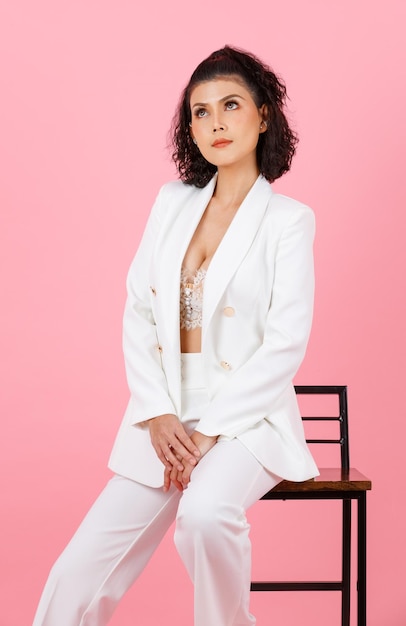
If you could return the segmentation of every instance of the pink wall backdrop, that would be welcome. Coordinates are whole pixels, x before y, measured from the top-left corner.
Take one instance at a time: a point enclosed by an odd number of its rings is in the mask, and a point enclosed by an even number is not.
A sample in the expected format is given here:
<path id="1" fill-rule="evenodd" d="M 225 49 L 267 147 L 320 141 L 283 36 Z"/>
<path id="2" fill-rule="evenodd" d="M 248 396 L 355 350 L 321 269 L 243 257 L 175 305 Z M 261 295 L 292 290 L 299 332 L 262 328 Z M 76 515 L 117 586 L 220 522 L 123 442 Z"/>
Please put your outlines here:
<path id="1" fill-rule="evenodd" d="M 175 175 L 165 147 L 167 131 L 181 88 L 199 60 L 227 42 L 256 52 L 284 77 L 289 87 L 291 116 L 302 138 L 292 172 L 276 185 L 278 189 L 311 205 L 317 214 L 317 294 L 314 327 L 308 354 L 296 382 L 348 384 L 352 464 L 373 478 L 373 489 L 368 502 L 368 626 L 405 626 L 406 598 L 404 591 L 405 503 L 403 492 L 405 427 L 404 389 L 405 363 L 405 199 L 404 32 L 406 4 L 403 0 L 287 0 L 237 4 L 178 0 L 160 3 L 101 0 L 2 0 L 0 8 L 0 237 L 1 279 L 0 370 L 1 594 L 0 626 L 29 626 L 48 569 L 109 476 L 105 463 L 128 396 L 121 353 L 121 320 L 125 294 L 125 277 L 153 199 L 161 184 Z M 339 534 L 336 502 L 314 506 L 258 503 L 251 512 L 255 576 L 336 576 L 339 568 Z M 113 626 L 192 624 L 192 588 L 168 536 L 139 582 L 125 598 L 112 622 Z M 260 626 L 339 626 L 339 595 L 302 593 L 254 595 L 252 604 Z M 317 561 L 327 555 L 330 563 Z"/>

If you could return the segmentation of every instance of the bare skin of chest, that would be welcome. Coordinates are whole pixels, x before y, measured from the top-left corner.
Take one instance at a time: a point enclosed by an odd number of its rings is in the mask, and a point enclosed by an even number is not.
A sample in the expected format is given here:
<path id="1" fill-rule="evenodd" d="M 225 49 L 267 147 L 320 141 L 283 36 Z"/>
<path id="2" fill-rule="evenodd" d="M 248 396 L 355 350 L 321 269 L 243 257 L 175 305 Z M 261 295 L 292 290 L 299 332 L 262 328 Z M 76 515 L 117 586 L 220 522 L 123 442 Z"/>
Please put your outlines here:
<path id="1" fill-rule="evenodd" d="M 183 265 L 189 269 L 194 270 L 201 268 L 207 269 L 213 256 L 217 249 L 235 214 L 239 206 L 232 205 L 228 207 L 221 206 L 215 198 L 212 198 L 204 213 L 192 238 L 184 259 Z"/>

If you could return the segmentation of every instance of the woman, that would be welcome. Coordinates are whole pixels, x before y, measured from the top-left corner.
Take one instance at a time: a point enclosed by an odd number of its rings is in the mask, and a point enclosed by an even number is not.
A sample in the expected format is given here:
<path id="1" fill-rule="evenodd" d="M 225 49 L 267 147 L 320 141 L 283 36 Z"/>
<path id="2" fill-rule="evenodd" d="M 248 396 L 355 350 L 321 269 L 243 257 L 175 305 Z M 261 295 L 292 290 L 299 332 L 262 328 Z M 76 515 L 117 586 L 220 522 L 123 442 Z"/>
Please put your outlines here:
<path id="1" fill-rule="evenodd" d="M 195 626 L 248 626 L 256 623 L 249 611 L 250 571 L 250 545 L 245 510 L 282 479 L 302 481 L 318 473 L 305 441 L 292 380 L 304 356 L 311 324 L 313 297 L 312 246 L 315 220 L 309 207 L 273 192 L 269 184 L 289 169 L 296 141 L 283 111 L 287 91 L 275 74 L 255 57 L 227 46 L 209 56 L 197 67 L 183 93 L 173 126 L 174 159 L 182 180 L 164 185 L 158 196 L 128 276 L 128 296 L 124 318 L 124 353 L 131 397 L 110 458 L 110 467 L 115 473 L 52 570 L 34 621 L 34 626 L 100 626 L 107 623 L 121 597 L 140 574 L 171 523 L 176 519 L 175 545 L 195 585 Z"/>

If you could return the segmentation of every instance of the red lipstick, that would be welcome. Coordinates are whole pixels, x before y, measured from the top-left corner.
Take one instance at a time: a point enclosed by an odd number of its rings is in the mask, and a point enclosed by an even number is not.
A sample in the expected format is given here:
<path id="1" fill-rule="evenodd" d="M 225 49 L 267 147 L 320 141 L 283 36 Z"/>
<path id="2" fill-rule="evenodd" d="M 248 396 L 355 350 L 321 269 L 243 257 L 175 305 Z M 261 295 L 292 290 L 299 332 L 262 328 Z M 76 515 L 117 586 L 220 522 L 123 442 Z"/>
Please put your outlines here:
<path id="1" fill-rule="evenodd" d="M 228 146 L 233 141 L 223 138 L 219 138 L 212 143 L 212 147 L 215 147 L 220 148 Z"/>

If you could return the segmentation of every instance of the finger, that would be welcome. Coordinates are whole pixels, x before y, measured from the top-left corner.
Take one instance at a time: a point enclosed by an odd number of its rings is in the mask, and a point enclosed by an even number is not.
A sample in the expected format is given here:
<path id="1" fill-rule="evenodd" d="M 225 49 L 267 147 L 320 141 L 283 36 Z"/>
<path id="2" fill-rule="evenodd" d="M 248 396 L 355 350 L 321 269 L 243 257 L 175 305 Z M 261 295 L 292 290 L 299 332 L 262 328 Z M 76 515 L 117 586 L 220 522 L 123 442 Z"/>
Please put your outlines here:
<path id="1" fill-rule="evenodd" d="M 153 446 L 158 457 L 165 467 L 171 470 L 174 465 L 178 467 L 180 470 L 183 469 L 183 465 L 181 465 L 175 456 L 173 448 L 168 443 L 164 442 L 161 443 L 157 442 L 153 442 Z"/>
<path id="2" fill-rule="evenodd" d="M 179 441 L 183 446 L 183 451 L 179 452 L 184 459 L 185 457 L 184 448 L 187 452 L 187 456 L 191 455 L 196 458 L 200 458 L 201 454 L 199 449 L 189 436 L 187 434 L 183 427 L 182 426 L 175 432 L 176 436 Z"/>
<path id="3" fill-rule="evenodd" d="M 182 462 L 186 462 L 191 465 L 194 466 L 197 464 L 198 460 L 195 455 L 191 454 L 183 445 L 179 440 L 180 439 L 176 439 L 170 442 L 171 448 L 177 459 L 181 458 Z M 201 454 L 196 447 L 196 449 L 199 455 Z"/>
<path id="4" fill-rule="evenodd" d="M 178 490 L 182 492 L 184 488 L 182 483 L 177 480 L 175 481 L 173 481 L 173 483 Z"/>
<path id="5" fill-rule="evenodd" d="M 157 455 L 159 459 L 168 470 L 171 470 L 172 466 L 172 465 L 164 453 L 160 445 L 154 445 L 154 448 Z"/>
<path id="6" fill-rule="evenodd" d="M 178 472 L 177 479 L 177 480 L 182 486 L 183 489 L 183 472 Z"/>
<path id="7" fill-rule="evenodd" d="M 176 466 L 172 466 L 172 469 L 170 473 L 170 480 L 172 481 L 176 481 L 179 473 L 180 473 L 178 469 L 178 465 Z"/>
<path id="8" fill-rule="evenodd" d="M 157 455 L 159 459 L 163 464 L 166 468 L 170 469 L 171 468 L 171 464 L 170 464 L 162 450 L 162 448 L 158 445 L 154 445 L 153 443 L 153 446 Z"/>
<path id="9" fill-rule="evenodd" d="M 173 467 L 170 469 L 166 467 L 164 471 L 164 480 L 163 491 L 166 492 L 168 491 L 172 482 L 178 490 L 183 492 L 183 486 L 182 482 L 178 480 L 178 476 L 179 472 L 175 469 L 175 473 Z M 174 471 L 174 476 L 173 474 Z"/>
<path id="10" fill-rule="evenodd" d="M 189 466 L 190 467 L 185 468 L 185 469 L 182 475 L 182 482 L 183 486 L 185 486 L 190 482 L 190 478 L 191 474 L 193 468 Z"/>
<path id="11" fill-rule="evenodd" d="M 181 476 L 182 472 L 177 471 L 174 467 L 170 475 L 171 481 L 176 487 L 178 490 L 183 491 L 183 485 L 181 481 L 178 477 Z"/>
<path id="12" fill-rule="evenodd" d="M 178 473 L 178 480 L 182 483 L 183 487 L 183 488 L 187 486 L 190 481 L 191 474 L 194 469 L 194 467 L 188 464 L 185 464 L 185 468 L 182 473 Z"/>
<path id="13" fill-rule="evenodd" d="M 175 450 L 173 446 L 170 444 L 166 446 L 165 455 L 166 458 L 170 463 L 172 467 L 178 469 L 176 470 L 181 471 L 183 470 L 183 466 L 182 462 L 179 458 L 180 454 L 175 454 Z"/>
<path id="14" fill-rule="evenodd" d="M 171 482 L 170 476 L 170 472 L 169 468 L 165 467 L 164 474 L 164 480 L 163 491 L 166 492 L 169 490 Z"/>

